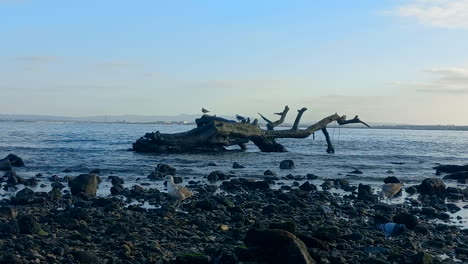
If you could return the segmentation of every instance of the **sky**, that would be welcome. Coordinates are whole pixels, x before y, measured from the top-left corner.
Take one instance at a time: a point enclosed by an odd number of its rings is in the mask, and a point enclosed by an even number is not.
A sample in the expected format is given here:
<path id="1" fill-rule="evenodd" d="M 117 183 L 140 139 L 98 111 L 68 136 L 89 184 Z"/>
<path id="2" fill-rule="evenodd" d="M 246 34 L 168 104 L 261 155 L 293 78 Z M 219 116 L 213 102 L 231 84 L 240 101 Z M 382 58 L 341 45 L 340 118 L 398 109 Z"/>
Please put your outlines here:
<path id="1" fill-rule="evenodd" d="M 270 117 L 288 104 L 292 110 L 289 118 L 294 119 L 295 109 L 309 108 L 302 118 L 306 121 L 318 120 L 335 112 L 352 117 L 358 114 L 364 121 L 391 123 L 468 125 L 468 0 L 302 0 L 284 1 L 268 0 L 204 1 L 108 0 L 86 0 L 74 1 L 52 0 L 0 0 L 0 114 L 31 114 L 73 116 L 114 115 L 132 114 L 141 115 L 170 115 L 199 113 L 202 106 L 219 115 L 242 115 L 256 117 L 258 112 Z"/>

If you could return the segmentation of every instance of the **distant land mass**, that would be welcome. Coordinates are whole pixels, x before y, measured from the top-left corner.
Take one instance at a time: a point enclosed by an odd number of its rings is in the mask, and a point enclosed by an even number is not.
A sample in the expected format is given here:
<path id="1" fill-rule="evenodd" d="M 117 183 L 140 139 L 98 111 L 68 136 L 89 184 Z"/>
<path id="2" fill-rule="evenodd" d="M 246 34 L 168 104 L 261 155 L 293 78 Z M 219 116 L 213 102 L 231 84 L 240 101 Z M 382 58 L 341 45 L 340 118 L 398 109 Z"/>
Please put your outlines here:
<path id="1" fill-rule="evenodd" d="M 135 115 L 120 115 L 77 117 L 58 116 L 46 115 L 35 115 L 13 114 L 0 114 L 0 122 L 64 122 L 87 123 L 118 123 L 139 124 L 143 123 L 162 124 L 172 124 L 193 125 L 196 123 L 193 121 L 201 116 L 198 114 L 182 114 L 171 116 L 157 115 L 153 116 Z M 405 124 L 391 123 L 369 122 L 373 129 L 397 129 L 420 130 L 451 130 L 468 131 L 468 126 L 442 125 L 421 125 Z M 345 126 L 348 128 L 363 128 L 360 124 L 353 124 Z M 306 127 L 314 122 L 304 122 L 300 127 Z M 224 118 L 235 120 L 235 116 L 221 116 Z M 285 123 L 279 126 L 282 127 L 291 127 L 290 123 Z M 263 125 L 262 120 L 259 120 L 260 125 Z M 334 127 L 333 123 L 330 127 Z"/>

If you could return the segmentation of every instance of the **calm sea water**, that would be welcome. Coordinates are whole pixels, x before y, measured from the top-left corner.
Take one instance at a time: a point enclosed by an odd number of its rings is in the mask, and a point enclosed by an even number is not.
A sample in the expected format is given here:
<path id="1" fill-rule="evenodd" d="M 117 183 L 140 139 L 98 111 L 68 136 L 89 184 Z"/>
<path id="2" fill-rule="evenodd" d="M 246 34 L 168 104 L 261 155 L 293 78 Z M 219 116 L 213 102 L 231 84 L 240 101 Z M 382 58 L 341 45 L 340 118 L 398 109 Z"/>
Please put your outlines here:
<path id="1" fill-rule="evenodd" d="M 111 174 L 125 178 L 127 186 L 148 181 L 146 177 L 160 163 L 165 163 L 175 166 L 179 176 L 201 179 L 213 170 L 234 171 L 237 175 L 245 177 L 261 177 L 266 169 L 274 170 L 280 177 L 291 173 L 295 175 L 315 174 L 322 178 L 347 178 L 354 184 L 365 182 L 378 188 L 382 183 L 382 179 L 390 175 L 386 172 L 392 170 L 395 176 L 409 184 L 416 184 L 426 177 L 435 177 L 432 167 L 438 164 L 468 164 L 468 131 L 458 131 L 370 129 L 328 128 L 336 149 L 336 154 L 326 154 L 326 141 L 321 132 L 317 133 L 314 141 L 312 137 L 305 139 L 284 139 L 279 141 L 290 151 L 285 153 L 262 153 L 251 143 L 247 152 L 235 151 L 212 154 L 140 154 L 128 150 L 134 141 L 146 133 L 158 130 L 163 133 L 171 133 L 189 130 L 191 126 L 174 125 L 124 124 L 0 122 L 0 159 L 10 153 L 16 154 L 23 158 L 27 167 L 15 169 L 19 175 L 27 178 L 39 173 L 49 176 L 54 174 L 62 176 L 86 173 L 98 167 L 105 179 Z M 296 165 L 294 170 L 279 170 L 279 162 L 285 159 L 293 159 Z M 100 187 L 100 195 L 109 194 L 110 185 L 109 181 L 105 181 Z M 456 214 L 465 218 L 458 223 L 468 228 L 466 209 Z M 347 176 L 347 173 L 355 169 L 360 169 L 364 173 L 356 177 Z M 233 161 L 245 165 L 245 169 L 236 170 L 232 169 Z M 151 186 L 158 188 L 164 188 L 159 181 Z M 217 163 L 216 167 L 206 166 L 210 162 Z M 64 173 L 64 169 L 70 169 L 72 173 Z M 448 182 L 449 185 L 456 186 L 457 182 Z M 0 194 L 11 195 L 2 190 Z M 460 207 L 467 204 L 460 202 Z"/>

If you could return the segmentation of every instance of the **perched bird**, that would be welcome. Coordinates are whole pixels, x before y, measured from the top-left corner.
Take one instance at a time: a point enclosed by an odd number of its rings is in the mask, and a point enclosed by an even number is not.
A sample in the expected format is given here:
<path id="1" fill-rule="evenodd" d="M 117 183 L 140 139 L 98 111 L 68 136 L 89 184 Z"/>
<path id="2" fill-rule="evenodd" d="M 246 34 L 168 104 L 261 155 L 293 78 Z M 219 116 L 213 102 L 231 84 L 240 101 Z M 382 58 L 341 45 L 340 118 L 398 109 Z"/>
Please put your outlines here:
<path id="1" fill-rule="evenodd" d="M 377 229 L 378 228 L 384 232 L 386 238 L 389 238 L 397 236 L 403 232 L 406 228 L 407 227 L 403 224 L 389 223 L 385 223 L 387 224 L 381 224 L 377 225 Z"/>
<path id="2" fill-rule="evenodd" d="M 210 112 L 210 111 L 202 107 L 201 112 L 202 110 L 202 113 L 206 114 L 206 113 Z"/>
<path id="3" fill-rule="evenodd" d="M 236 115 L 236 119 L 242 122 L 245 122 L 246 120 L 246 118 L 237 114 Z"/>
<path id="4" fill-rule="evenodd" d="M 402 190 L 403 184 L 404 183 L 387 183 L 382 186 L 382 190 L 380 194 L 381 199 L 386 198 L 389 200 Z"/>
<path id="5" fill-rule="evenodd" d="M 187 188 L 180 185 L 174 183 L 174 181 L 173 176 L 169 175 L 164 179 L 167 181 L 167 187 L 169 196 L 175 200 L 176 200 L 176 207 L 178 207 L 182 201 L 189 197 L 193 196 L 193 193 Z"/>

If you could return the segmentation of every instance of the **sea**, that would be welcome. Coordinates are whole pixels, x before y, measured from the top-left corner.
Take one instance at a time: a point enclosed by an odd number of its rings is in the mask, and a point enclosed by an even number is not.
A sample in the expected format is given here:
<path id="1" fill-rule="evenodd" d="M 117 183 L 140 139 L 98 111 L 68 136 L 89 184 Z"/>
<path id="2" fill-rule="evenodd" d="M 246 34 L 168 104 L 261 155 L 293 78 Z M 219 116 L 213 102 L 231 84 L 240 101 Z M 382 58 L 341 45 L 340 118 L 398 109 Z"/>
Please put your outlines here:
<path id="1" fill-rule="evenodd" d="M 121 123 L 23 122 L 0 122 L 0 159 L 12 152 L 21 157 L 26 164 L 25 168 L 15 168 L 18 175 L 25 178 L 33 177 L 40 172 L 46 177 L 54 175 L 63 176 L 76 176 L 99 168 L 104 179 L 111 175 L 124 178 L 127 186 L 144 183 L 148 184 L 152 187 L 164 189 L 162 183 L 148 181 L 147 177 L 160 162 L 174 166 L 177 170 L 177 175 L 187 179 L 203 181 L 210 172 L 216 170 L 233 173 L 238 176 L 258 179 L 262 178 L 265 170 L 273 170 L 280 178 L 289 174 L 298 175 L 315 174 L 320 178 L 312 183 L 318 184 L 325 179 L 346 178 L 353 186 L 361 183 L 372 184 L 377 192 L 386 177 L 395 176 L 404 182 L 405 186 L 419 184 L 423 179 L 436 176 L 433 167 L 439 164 L 468 164 L 468 131 L 383 129 L 349 128 L 330 125 L 328 130 L 336 151 L 333 155 L 326 153 L 327 144 L 322 132 L 316 132 L 315 136 L 304 139 L 283 139 L 277 140 L 289 150 L 283 153 L 261 153 L 254 144 L 249 144 L 246 152 L 234 147 L 224 153 L 191 154 L 144 154 L 131 151 L 132 143 L 148 132 L 175 133 L 189 130 L 195 127 L 190 125 L 165 125 Z M 286 159 L 294 160 L 295 168 L 291 170 L 279 170 L 279 163 Z M 99 195 L 110 195 L 110 182 L 105 180 L 99 187 Z M 455 215 L 464 218 L 453 221 L 467 227 L 468 213 L 463 209 Z M 468 186 L 452 181 L 446 181 L 447 185 L 464 188 Z M 237 162 L 246 168 L 240 169 L 232 169 L 233 162 Z M 0 195 L 6 197 L 14 195 L 2 189 Z M 356 169 L 360 170 L 364 174 L 355 175 L 348 173 Z M 35 187 L 36 191 L 48 191 L 48 187 Z M 466 206 L 466 202 L 457 202 L 460 207 Z M 218 166 L 207 166 L 211 162 Z"/>

